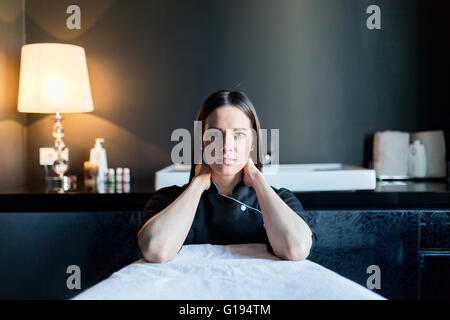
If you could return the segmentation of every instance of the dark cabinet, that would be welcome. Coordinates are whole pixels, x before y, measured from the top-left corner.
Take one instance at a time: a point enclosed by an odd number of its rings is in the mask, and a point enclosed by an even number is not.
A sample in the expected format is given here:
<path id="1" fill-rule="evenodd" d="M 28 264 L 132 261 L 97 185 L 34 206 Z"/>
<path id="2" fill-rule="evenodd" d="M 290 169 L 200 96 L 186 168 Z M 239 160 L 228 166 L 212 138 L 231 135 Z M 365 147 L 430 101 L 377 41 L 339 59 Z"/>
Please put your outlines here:
<path id="1" fill-rule="evenodd" d="M 305 211 L 305 218 L 317 235 L 316 247 L 308 258 L 366 287 L 368 277 L 367 268 L 372 265 L 379 266 L 381 275 L 381 288 L 374 291 L 390 299 L 413 299 L 427 297 L 448 297 L 448 274 L 444 270 L 450 270 L 449 257 L 448 253 L 450 249 L 449 224 L 450 211 L 439 210 L 431 211 L 408 210 L 404 211 L 397 210 L 345 211 Z"/>
<path id="2" fill-rule="evenodd" d="M 450 299 L 450 278 L 449 274 L 450 266 L 450 216 L 449 212 L 443 211 L 433 211 L 431 212 L 420 212 L 419 217 L 419 234 L 418 267 L 418 293 L 417 295 L 419 299 Z"/>
<path id="3" fill-rule="evenodd" d="M 104 211 L 50 212 L 0 212 L 0 299 L 67 299 L 104 279 L 122 267 L 140 258 L 135 239 L 141 215 L 139 210 Z M 449 228 L 450 210 L 306 210 L 303 217 L 317 235 L 316 245 L 308 258 L 364 286 L 369 278 L 368 267 L 375 265 L 380 268 L 381 288 L 372 290 L 390 299 L 448 298 L 450 261 Z M 67 267 L 71 265 L 78 265 L 82 271 L 81 290 L 67 288 Z"/>
<path id="4" fill-rule="evenodd" d="M 430 249 L 435 250 L 450 248 L 450 216 L 448 211 L 433 211 L 429 212 L 425 211 L 419 213 L 419 249 L 424 250 Z"/>
<path id="5" fill-rule="evenodd" d="M 67 299 L 95 284 L 107 277 L 113 272 L 136 260 L 140 257 L 135 244 L 136 229 L 140 218 L 140 212 L 132 211 L 117 211 L 115 212 L 32 212 L 0 213 L 0 299 Z M 72 265 L 78 266 L 81 271 L 81 289 L 69 289 L 66 282 L 70 275 L 66 269 Z"/>
<path id="6" fill-rule="evenodd" d="M 450 299 L 450 279 L 449 275 L 450 265 L 450 251 L 445 252 L 419 252 L 419 263 L 418 298 L 420 299 Z"/>

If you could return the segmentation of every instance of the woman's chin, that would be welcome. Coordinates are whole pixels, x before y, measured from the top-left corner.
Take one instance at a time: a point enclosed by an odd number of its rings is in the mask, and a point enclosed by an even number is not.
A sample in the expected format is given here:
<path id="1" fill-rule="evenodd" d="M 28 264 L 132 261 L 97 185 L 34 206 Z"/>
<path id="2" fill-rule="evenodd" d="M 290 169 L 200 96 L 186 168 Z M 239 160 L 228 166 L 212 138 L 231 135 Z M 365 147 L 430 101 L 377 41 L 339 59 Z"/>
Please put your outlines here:
<path id="1" fill-rule="evenodd" d="M 216 164 L 213 169 L 216 173 L 221 175 L 228 176 L 234 175 L 236 174 L 242 169 L 241 166 L 234 164 L 235 165 Z"/>

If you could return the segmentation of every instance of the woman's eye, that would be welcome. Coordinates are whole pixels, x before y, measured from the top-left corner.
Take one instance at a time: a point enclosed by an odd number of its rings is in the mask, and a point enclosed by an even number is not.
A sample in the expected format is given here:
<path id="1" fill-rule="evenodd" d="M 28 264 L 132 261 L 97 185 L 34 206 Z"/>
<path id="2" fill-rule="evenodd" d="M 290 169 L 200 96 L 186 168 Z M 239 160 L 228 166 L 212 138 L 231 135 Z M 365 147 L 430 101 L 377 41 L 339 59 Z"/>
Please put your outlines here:
<path id="1" fill-rule="evenodd" d="M 242 138 L 246 136 L 245 133 L 240 132 L 234 135 L 236 136 L 234 137 L 238 138 Z"/>
<path id="2" fill-rule="evenodd" d="M 222 136 L 222 133 L 218 130 L 212 129 L 208 129 L 206 133 L 205 131 L 204 138 L 205 140 L 214 141 Z"/>

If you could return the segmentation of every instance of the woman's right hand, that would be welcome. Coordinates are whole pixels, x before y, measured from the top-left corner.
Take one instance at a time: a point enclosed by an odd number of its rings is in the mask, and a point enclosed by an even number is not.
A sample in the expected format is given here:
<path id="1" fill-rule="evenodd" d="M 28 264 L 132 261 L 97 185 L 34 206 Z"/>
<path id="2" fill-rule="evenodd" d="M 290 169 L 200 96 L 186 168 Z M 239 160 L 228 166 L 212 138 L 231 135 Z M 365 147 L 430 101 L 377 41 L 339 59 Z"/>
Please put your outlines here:
<path id="1" fill-rule="evenodd" d="M 209 189 L 211 184 L 211 169 L 208 164 L 201 163 L 203 164 L 196 164 L 195 171 L 195 179 L 197 179 L 202 182 L 203 185 L 206 191 Z"/>

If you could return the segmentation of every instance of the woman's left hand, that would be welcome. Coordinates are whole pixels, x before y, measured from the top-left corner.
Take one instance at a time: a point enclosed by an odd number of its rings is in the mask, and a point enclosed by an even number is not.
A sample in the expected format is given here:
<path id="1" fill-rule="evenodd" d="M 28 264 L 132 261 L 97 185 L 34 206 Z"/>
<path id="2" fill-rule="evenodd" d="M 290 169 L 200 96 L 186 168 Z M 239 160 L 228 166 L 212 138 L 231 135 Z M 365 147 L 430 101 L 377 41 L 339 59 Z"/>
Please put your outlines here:
<path id="1" fill-rule="evenodd" d="M 250 157 L 243 169 L 244 171 L 244 175 L 243 179 L 245 184 L 250 187 L 253 187 L 255 179 L 255 177 L 261 173 L 259 170 L 255 165 L 253 161 Z"/>

